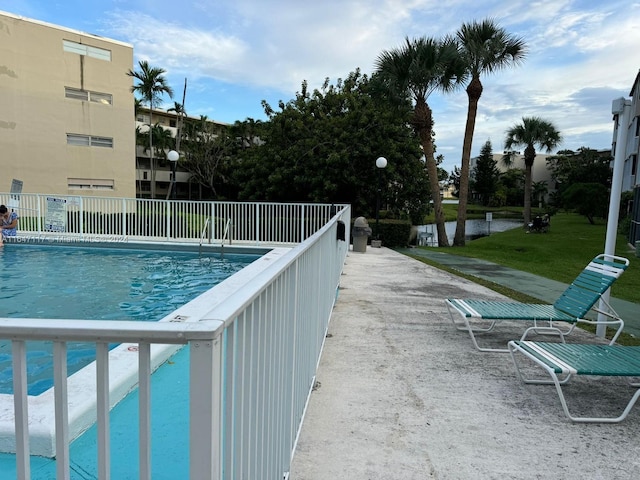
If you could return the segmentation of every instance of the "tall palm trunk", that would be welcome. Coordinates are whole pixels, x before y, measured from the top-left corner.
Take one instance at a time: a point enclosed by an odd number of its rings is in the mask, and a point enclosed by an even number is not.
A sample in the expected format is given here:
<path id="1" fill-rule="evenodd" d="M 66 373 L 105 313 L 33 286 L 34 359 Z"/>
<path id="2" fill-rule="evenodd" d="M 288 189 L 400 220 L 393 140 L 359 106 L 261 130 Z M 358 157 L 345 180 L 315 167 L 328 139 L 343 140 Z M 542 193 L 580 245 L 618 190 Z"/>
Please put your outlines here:
<path id="1" fill-rule="evenodd" d="M 478 104 L 480 98 L 483 90 L 479 77 L 474 77 L 467 87 L 468 103 L 468 109 L 466 125 L 464 137 L 461 163 L 460 178 L 459 201 L 458 205 L 456 229 L 453 242 L 454 246 L 465 246 L 467 210 L 469 189 L 470 165 L 470 158 L 475 127 Z"/>
<path id="2" fill-rule="evenodd" d="M 524 217 L 525 227 L 531 222 L 531 204 L 532 182 L 532 168 L 536 155 L 534 145 L 528 145 L 525 149 L 524 153 L 525 171 L 524 200 Z"/>
<path id="3" fill-rule="evenodd" d="M 437 164 L 434 155 L 434 149 L 432 136 L 433 124 L 432 112 L 427 103 L 423 100 L 417 101 L 412 122 L 421 142 L 425 156 L 427 172 L 428 173 L 432 200 L 433 200 L 437 232 L 438 244 L 441 247 L 448 247 L 449 245 L 445 227 L 445 221 L 440 194 L 440 189 L 437 172 Z"/>
<path id="4" fill-rule="evenodd" d="M 149 121 L 149 144 L 150 158 L 151 196 L 152 200 L 156 198 L 156 173 L 154 163 L 153 145 L 153 141 L 152 126 L 153 126 L 152 119 L 153 106 L 153 102 L 151 99 L 150 104 L 150 108 L 149 112 L 150 116 Z"/>

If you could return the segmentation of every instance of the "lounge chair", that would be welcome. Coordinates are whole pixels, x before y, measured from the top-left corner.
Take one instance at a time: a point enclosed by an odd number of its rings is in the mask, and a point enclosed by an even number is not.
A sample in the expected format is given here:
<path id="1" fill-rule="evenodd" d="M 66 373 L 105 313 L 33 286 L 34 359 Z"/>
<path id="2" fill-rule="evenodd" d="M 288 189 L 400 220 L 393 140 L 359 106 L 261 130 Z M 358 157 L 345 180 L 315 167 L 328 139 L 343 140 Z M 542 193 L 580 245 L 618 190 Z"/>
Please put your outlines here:
<path id="1" fill-rule="evenodd" d="M 525 336 L 533 331 L 539 334 L 551 333 L 560 336 L 560 340 L 564 343 L 564 335 L 571 333 L 577 323 L 586 323 L 594 325 L 604 325 L 617 329 L 611 343 L 615 342 L 625 324 L 611 306 L 601 298 L 603 294 L 625 270 L 630 262 L 626 258 L 602 254 L 595 257 L 553 304 L 530 304 L 526 303 L 467 299 L 445 299 L 453 322 L 457 329 L 469 332 L 474 346 L 481 352 L 508 352 L 509 348 L 485 348 L 478 345 L 476 334 L 491 332 L 500 320 L 517 320 L 532 321 L 535 327 L 525 330 Z M 589 320 L 584 317 L 591 309 L 607 318 L 601 320 Z M 454 318 L 454 311 L 462 316 L 464 324 L 460 325 Z M 601 299 L 604 309 L 595 306 Z M 571 324 L 565 329 L 558 328 L 562 324 Z"/>
<path id="2" fill-rule="evenodd" d="M 509 341 L 508 346 L 519 378 L 527 384 L 538 384 L 555 385 L 565 415 L 574 422 L 615 423 L 624 420 L 640 395 L 640 346 L 555 343 L 545 342 L 517 341 Z M 616 377 L 627 377 L 628 385 L 637 389 L 619 416 L 595 417 L 575 416 L 570 413 L 563 393 L 562 386 L 568 383 L 574 375 L 580 375 Z M 517 360 L 518 352 L 531 360 L 541 367 L 551 376 L 551 380 L 526 378 L 522 371 L 521 361 Z M 630 380 L 635 377 L 636 383 Z"/>

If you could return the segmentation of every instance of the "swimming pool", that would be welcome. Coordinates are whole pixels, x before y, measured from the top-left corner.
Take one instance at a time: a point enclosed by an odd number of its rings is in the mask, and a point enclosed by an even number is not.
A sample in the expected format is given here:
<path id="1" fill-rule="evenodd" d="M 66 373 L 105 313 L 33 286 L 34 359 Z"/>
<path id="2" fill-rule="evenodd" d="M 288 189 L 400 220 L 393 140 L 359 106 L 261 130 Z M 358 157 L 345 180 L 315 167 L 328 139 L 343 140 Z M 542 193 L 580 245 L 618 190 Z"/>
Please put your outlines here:
<path id="1" fill-rule="evenodd" d="M 253 262 L 261 256 L 257 254 L 202 254 L 198 252 L 140 249 L 77 247 L 44 245 L 11 245 L 0 250 L 0 317 L 19 318 L 122 320 L 157 321 Z M 28 390 L 30 395 L 37 395 L 52 387 L 51 342 L 28 342 Z M 79 370 L 95 359 L 94 345 L 74 343 L 68 345 L 68 370 L 70 375 Z M 0 340 L 0 393 L 12 393 L 11 343 L 7 340 Z"/>
<path id="2" fill-rule="evenodd" d="M 175 307 L 158 322 L 171 322 L 190 323 L 208 319 L 208 314 L 248 285 L 264 275 L 269 275 L 269 268 L 276 267 L 290 253 L 290 248 L 274 246 L 232 246 L 200 245 L 191 243 L 144 241 L 131 241 L 126 243 L 98 242 L 89 244 L 93 248 L 121 248 L 139 250 L 158 250 L 196 254 L 204 263 L 235 254 L 255 255 L 256 259 L 242 269 L 183 305 Z M 70 440 L 75 439 L 96 422 L 97 383 L 95 361 L 68 377 L 67 396 L 68 433 Z M 30 450 L 32 455 L 55 457 L 55 429 L 54 388 L 50 388 L 40 394 L 28 396 Z M 116 405 L 136 388 L 138 380 L 138 362 L 137 343 L 123 343 L 114 347 L 109 354 L 109 399 L 111 408 Z M 0 452 L 16 453 L 16 440 L 14 419 L 14 399 L 12 394 L 0 394 Z M 182 346 L 155 344 L 151 346 L 150 362 L 152 371 L 164 364 Z M 85 323 L 85 320 L 66 320 L 62 323 L 78 322 Z M 11 265 L 0 263 L 3 271 Z M 23 246 L 8 244 L 9 248 L 20 248 Z M 9 250 L 5 244 L 3 255 Z M 10 321 L 20 321 L 19 317 Z"/>

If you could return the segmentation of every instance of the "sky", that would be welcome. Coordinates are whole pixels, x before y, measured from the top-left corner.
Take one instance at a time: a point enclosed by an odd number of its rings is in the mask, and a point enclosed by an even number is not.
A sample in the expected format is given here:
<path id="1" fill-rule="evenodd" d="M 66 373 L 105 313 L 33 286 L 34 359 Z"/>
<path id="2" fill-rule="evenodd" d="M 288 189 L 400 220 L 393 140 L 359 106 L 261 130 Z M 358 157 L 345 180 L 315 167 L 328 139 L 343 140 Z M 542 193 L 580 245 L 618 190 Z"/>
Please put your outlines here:
<path id="1" fill-rule="evenodd" d="M 537 116 L 552 122 L 564 137 L 559 149 L 609 149 L 612 142 L 611 100 L 621 97 L 627 98 L 640 67 L 640 0 L 326 0 L 311 2 L 285 0 L 0 0 L 0 10 L 128 43 L 134 47 L 134 70 L 141 59 L 166 71 L 166 79 L 175 92 L 174 100 L 165 99 L 167 108 L 180 101 L 186 78 L 185 110 L 191 116 L 206 115 L 209 119 L 229 123 L 248 119 L 266 120 L 262 100 L 277 109 L 278 102 L 292 100 L 306 79 L 311 89 L 320 87 L 327 77 L 333 83 L 359 68 L 364 74 L 374 73 L 376 60 L 383 51 L 400 47 L 406 38 L 436 37 L 455 33 L 463 23 L 492 18 L 509 33 L 525 40 L 528 54 L 519 66 L 481 77 L 484 88 L 478 109 L 472 156 L 478 155 L 483 144 L 490 139 L 494 153 L 502 153 L 506 129 L 522 122 L 522 117 Z M 435 92 L 427 99 L 434 115 L 437 152 L 445 157 L 442 167 L 451 172 L 460 162 L 468 101 L 464 89 L 445 95 Z"/>

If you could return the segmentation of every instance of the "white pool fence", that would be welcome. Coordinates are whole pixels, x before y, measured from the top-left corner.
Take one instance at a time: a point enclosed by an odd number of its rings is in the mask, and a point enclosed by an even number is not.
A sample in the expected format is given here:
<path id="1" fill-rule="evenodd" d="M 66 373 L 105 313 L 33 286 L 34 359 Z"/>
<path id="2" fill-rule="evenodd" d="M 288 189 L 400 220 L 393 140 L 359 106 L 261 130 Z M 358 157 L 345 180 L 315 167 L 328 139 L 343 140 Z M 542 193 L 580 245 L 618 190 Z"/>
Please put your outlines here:
<path id="1" fill-rule="evenodd" d="M 271 244 L 298 244 L 320 229 L 334 213 L 346 205 L 259 202 L 189 201 L 79 196 L 68 196 L 37 194 L 21 194 L 17 196 L 7 193 L 0 193 L 0 203 L 16 211 L 20 217 L 19 230 L 22 235 L 30 235 L 36 238 L 62 236 L 76 238 L 120 238 L 156 240 L 204 241 L 208 243 L 237 242 L 254 245 Z"/>
<path id="2" fill-rule="evenodd" d="M 232 219 L 234 240 L 262 244 L 296 244 L 260 274 L 199 318 L 184 322 L 147 322 L 78 320 L 0 319 L 0 339 L 12 342 L 14 398 L 16 470 L 20 479 L 31 479 L 30 453 L 44 454 L 30 445 L 30 422 L 27 390 L 25 341 L 50 340 L 54 346 L 55 439 L 48 455 L 56 458 L 57 479 L 70 479 L 70 468 L 67 383 L 66 346 L 71 340 L 96 343 L 96 371 L 97 479 L 110 480 L 112 464 L 119 460 L 110 454 L 109 342 L 137 344 L 139 385 L 138 454 L 139 479 L 153 479 L 151 456 L 151 419 L 152 347 L 162 344 L 189 345 L 189 471 L 182 477 L 196 480 L 241 479 L 286 479 L 315 377 L 349 245 L 350 206 L 295 204 L 204 202 L 200 203 L 82 197 L 66 207 L 67 221 L 79 236 L 114 235 L 160 239 L 198 240 L 207 218 L 215 225 L 211 239 L 221 241 L 225 219 Z M 46 233 L 45 195 L 20 195 L 20 235 Z M 9 199 L 0 194 L 0 203 Z"/>

